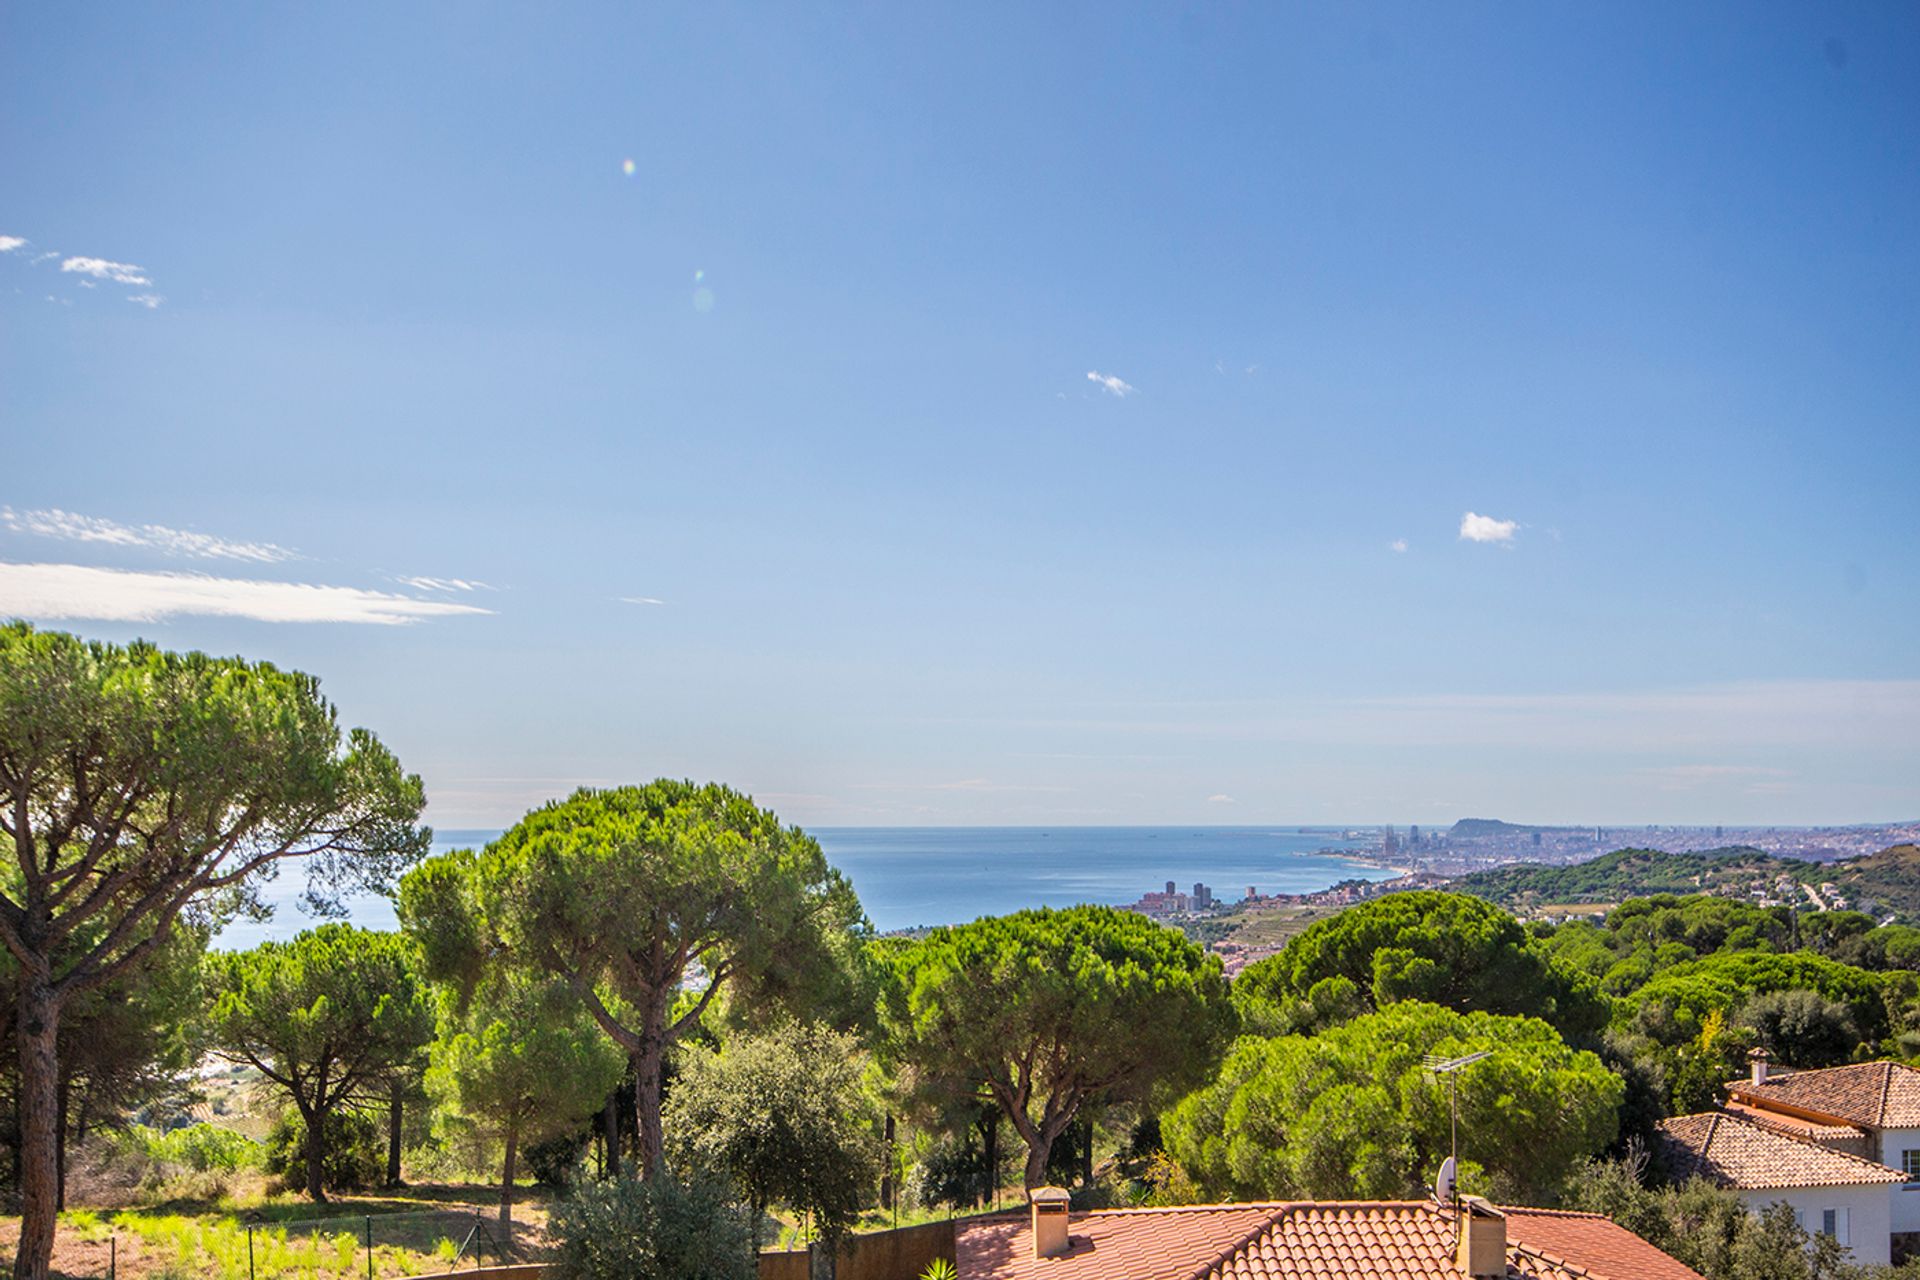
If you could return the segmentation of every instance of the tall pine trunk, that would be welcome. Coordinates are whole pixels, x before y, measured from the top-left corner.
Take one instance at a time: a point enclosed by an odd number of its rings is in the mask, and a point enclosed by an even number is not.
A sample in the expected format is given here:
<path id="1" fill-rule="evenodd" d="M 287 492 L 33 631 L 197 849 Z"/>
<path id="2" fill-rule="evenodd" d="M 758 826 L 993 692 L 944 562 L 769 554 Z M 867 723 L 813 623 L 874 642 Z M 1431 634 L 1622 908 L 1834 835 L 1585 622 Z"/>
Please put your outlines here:
<path id="1" fill-rule="evenodd" d="M 57 1043 L 60 1007 L 43 975 L 36 975 L 24 965 L 19 987 L 18 1042 L 20 1072 L 19 1113 L 21 1136 L 21 1165 L 22 1221 L 14 1272 L 15 1280 L 48 1280 L 59 1202 L 58 1144 L 59 1078 Z"/>
<path id="2" fill-rule="evenodd" d="M 640 1173 L 643 1178 L 652 1179 L 664 1148 L 661 1118 L 663 1065 L 667 1044 L 666 1009 L 656 1006 L 648 1011 L 638 1050 L 634 1056 L 636 1121 Z"/>
<path id="3" fill-rule="evenodd" d="M 516 1173 L 518 1124 L 509 1124 L 505 1134 L 505 1149 L 500 1200 L 499 1217 L 504 1235 L 511 1235 L 512 1207 Z"/>
<path id="4" fill-rule="evenodd" d="M 303 1114 L 306 1125 L 306 1189 L 310 1199 L 317 1203 L 324 1203 L 327 1199 L 324 1186 L 326 1116 L 316 1113 Z"/>
<path id="5" fill-rule="evenodd" d="M 397 1078 L 390 1085 L 386 1184 L 389 1188 L 400 1187 L 401 1183 L 401 1160 L 404 1084 Z"/>

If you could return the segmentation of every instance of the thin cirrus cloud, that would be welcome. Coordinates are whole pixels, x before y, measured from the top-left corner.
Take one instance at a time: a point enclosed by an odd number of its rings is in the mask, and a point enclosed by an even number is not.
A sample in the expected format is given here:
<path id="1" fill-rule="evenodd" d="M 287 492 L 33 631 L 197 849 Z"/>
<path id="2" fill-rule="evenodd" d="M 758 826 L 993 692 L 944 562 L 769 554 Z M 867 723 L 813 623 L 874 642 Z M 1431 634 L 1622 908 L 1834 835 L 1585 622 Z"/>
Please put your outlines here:
<path id="1" fill-rule="evenodd" d="M 442 578 L 426 576 L 403 576 L 393 579 L 398 583 L 420 590 L 446 593 L 455 592 L 489 591 L 493 589 L 489 584 L 480 581 L 455 578 Z"/>
<path id="2" fill-rule="evenodd" d="M 1207 803 L 1218 805 L 1229 805 L 1235 803 L 1234 798 L 1230 795 L 1223 793 L 1217 793 L 1207 797 Z"/>
<path id="3" fill-rule="evenodd" d="M 1405 553 L 1408 549 L 1409 544 L 1406 538 L 1397 538 L 1389 543 L 1389 550 L 1396 553 Z"/>
<path id="4" fill-rule="evenodd" d="M 644 596 L 623 596 L 617 598 L 619 602 L 645 606 L 661 606 L 666 603 L 663 599 Z"/>
<path id="5" fill-rule="evenodd" d="M 1469 511 L 1463 515 L 1459 528 L 1459 539 L 1478 543 L 1511 544 L 1518 529 L 1518 522 L 1511 520 L 1503 520 Z"/>
<path id="6" fill-rule="evenodd" d="M 135 264 L 89 255 L 63 255 L 56 251 L 47 251 L 34 255 L 29 262 L 30 267 L 58 259 L 60 274 L 74 277 L 81 288 L 94 289 L 104 282 L 149 290 L 128 296 L 127 301 L 151 310 L 158 309 L 165 300 L 159 293 L 151 291 L 154 282 L 146 268 Z M 0 233 L 0 254 L 12 254 L 32 244 L 27 237 Z M 49 295 L 50 301 L 67 301 Z"/>
<path id="7" fill-rule="evenodd" d="M 190 573 L 132 571 L 66 564 L 0 564 L 0 615 L 33 619 L 80 619 L 117 622 L 156 622 L 180 615 L 230 617 L 277 623 L 338 623 L 404 625 L 447 616 L 488 614 L 493 611 L 456 602 L 429 600 L 350 587 L 220 577 Z"/>
<path id="8" fill-rule="evenodd" d="M 78 542 L 155 550 L 166 554 L 201 559 L 219 559 L 261 563 L 274 563 L 303 558 L 297 552 L 271 543 L 232 540 L 156 524 L 130 525 L 104 518 L 69 512 L 57 508 L 21 511 L 0 506 L 0 525 L 10 532 Z"/>
<path id="9" fill-rule="evenodd" d="M 1123 398 L 1136 392 L 1136 388 L 1117 376 L 1102 374 L 1097 371 L 1089 371 L 1086 375 L 1088 379 L 1101 387 L 1108 393 L 1118 398 Z"/>

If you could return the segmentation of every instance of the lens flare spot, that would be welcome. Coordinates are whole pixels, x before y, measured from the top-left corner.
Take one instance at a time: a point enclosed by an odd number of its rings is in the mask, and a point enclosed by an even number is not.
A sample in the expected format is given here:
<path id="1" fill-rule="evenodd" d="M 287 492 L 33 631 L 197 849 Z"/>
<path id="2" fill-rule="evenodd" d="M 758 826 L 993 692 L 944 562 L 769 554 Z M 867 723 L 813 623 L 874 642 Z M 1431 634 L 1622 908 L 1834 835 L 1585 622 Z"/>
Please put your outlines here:
<path id="1" fill-rule="evenodd" d="M 704 281 L 705 274 L 703 269 L 697 269 L 693 275 L 694 284 L 698 285 Z"/>
<path id="2" fill-rule="evenodd" d="M 625 176 L 632 177 L 636 174 L 636 162 L 631 158 L 627 158 L 622 163 L 622 170 Z"/>

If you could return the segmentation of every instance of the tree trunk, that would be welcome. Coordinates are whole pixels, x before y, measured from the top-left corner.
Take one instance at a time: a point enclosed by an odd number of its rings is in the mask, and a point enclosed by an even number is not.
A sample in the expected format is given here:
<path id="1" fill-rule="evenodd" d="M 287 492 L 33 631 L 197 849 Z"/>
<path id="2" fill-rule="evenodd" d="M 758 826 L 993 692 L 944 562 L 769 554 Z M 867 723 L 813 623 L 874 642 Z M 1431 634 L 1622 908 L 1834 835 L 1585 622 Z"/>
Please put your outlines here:
<path id="1" fill-rule="evenodd" d="M 69 1115 L 71 1081 L 63 1077 L 58 1085 L 56 1116 L 56 1202 L 58 1211 L 64 1212 L 67 1206 L 65 1202 Z"/>
<path id="2" fill-rule="evenodd" d="M 390 1085 L 388 1146 L 386 1184 L 390 1188 L 401 1186 L 401 1161 L 404 1083 L 396 1078 Z"/>
<path id="3" fill-rule="evenodd" d="M 881 1207 L 889 1211 L 893 1210 L 895 1197 L 894 1174 L 896 1165 L 895 1146 L 896 1135 L 895 1118 L 890 1111 L 885 1117 L 883 1141 L 886 1154 L 886 1166 L 882 1179 L 880 1193 Z"/>
<path id="4" fill-rule="evenodd" d="M 17 1028 L 20 1071 L 18 1106 L 21 1135 L 21 1227 L 14 1271 L 15 1280 L 48 1280 L 58 1209 L 58 1072 L 57 1041 L 60 1008 L 44 979 L 37 980 L 24 965 L 20 984 Z"/>
<path id="5" fill-rule="evenodd" d="M 324 1187 L 325 1149 L 325 1116 L 317 1114 L 310 1114 L 304 1117 L 306 1124 L 306 1189 L 310 1199 L 317 1203 L 324 1203 L 327 1199 Z"/>
<path id="6" fill-rule="evenodd" d="M 1092 1187 L 1094 1160 L 1093 1155 L 1095 1132 L 1093 1120 L 1090 1115 L 1083 1118 L 1080 1139 L 1079 1153 L 1080 1159 L 1080 1180 L 1083 1186 Z"/>
<path id="7" fill-rule="evenodd" d="M 664 1037 L 653 1034 L 651 1027 L 641 1049 L 635 1058 L 636 1077 L 634 1091 L 637 1125 L 639 1171 L 643 1178 L 652 1179 L 664 1147 L 661 1117 L 662 1072 L 664 1053 Z"/>
<path id="8" fill-rule="evenodd" d="M 604 1120 L 604 1137 L 607 1167 L 604 1176 L 618 1177 L 620 1168 L 619 1092 L 617 1088 L 606 1104 Z"/>
<path id="9" fill-rule="evenodd" d="M 508 1125 L 505 1136 L 505 1149 L 499 1215 L 504 1234 L 511 1232 L 513 1194 L 516 1174 L 517 1140 L 518 1136 L 517 1125 Z"/>
<path id="10" fill-rule="evenodd" d="M 997 1205 L 997 1193 L 999 1181 L 999 1149 L 998 1144 L 999 1112 L 995 1110 L 988 1113 L 985 1124 L 984 1152 L 986 1171 L 985 1185 L 979 1203 L 982 1208 L 990 1204 Z"/>
<path id="11" fill-rule="evenodd" d="M 1030 1191 L 1045 1184 L 1052 1143 L 1043 1137 L 1029 1143 L 1024 1176 L 1024 1186 Z"/>

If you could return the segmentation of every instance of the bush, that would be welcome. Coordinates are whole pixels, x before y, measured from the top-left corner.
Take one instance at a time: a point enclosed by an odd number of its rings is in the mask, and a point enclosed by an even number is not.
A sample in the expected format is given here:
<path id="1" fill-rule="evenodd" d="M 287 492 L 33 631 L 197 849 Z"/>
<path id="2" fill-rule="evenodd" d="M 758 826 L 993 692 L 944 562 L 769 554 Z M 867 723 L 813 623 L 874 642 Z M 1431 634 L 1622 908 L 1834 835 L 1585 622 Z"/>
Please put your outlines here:
<path id="1" fill-rule="evenodd" d="M 753 1280 L 758 1270 L 744 1213 L 719 1183 L 699 1177 L 682 1183 L 663 1173 L 648 1181 L 626 1178 L 587 1184 L 553 1209 L 548 1230 L 558 1249 L 549 1273 L 555 1280 Z"/>
<path id="2" fill-rule="evenodd" d="M 326 1122 L 327 1149 L 322 1175 L 328 1190 L 358 1190 L 377 1187 L 384 1178 L 386 1150 L 384 1134 L 380 1125 L 370 1116 L 357 1111 L 341 1110 L 331 1113 Z M 306 1192 L 307 1131 L 304 1121 L 297 1113 L 288 1113 L 276 1123 L 267 1140 L 266 1171 L 278 1179 L 287 1190 Z"/>
<path id="3" fill-rule="evenodd" d="M 136 1125 L 133 1134 L 143 1144 L 149 1157 L 157 1162 L 198 1173 L 215 1172 L 229 1173 L 261 1165 L 264 1153 L 260 1145 L 232 1130 L 202 1123 L 162 1132 Z"/>
<path id="4" fill-rule="evenodd" d="M 523 1167 L 539 1186 L 560 1190 L 573 1184 L 584 1164 L 587 1140 L 585 1133 L 573 1133 L 530 1144 L 522 1151 Z"/>

